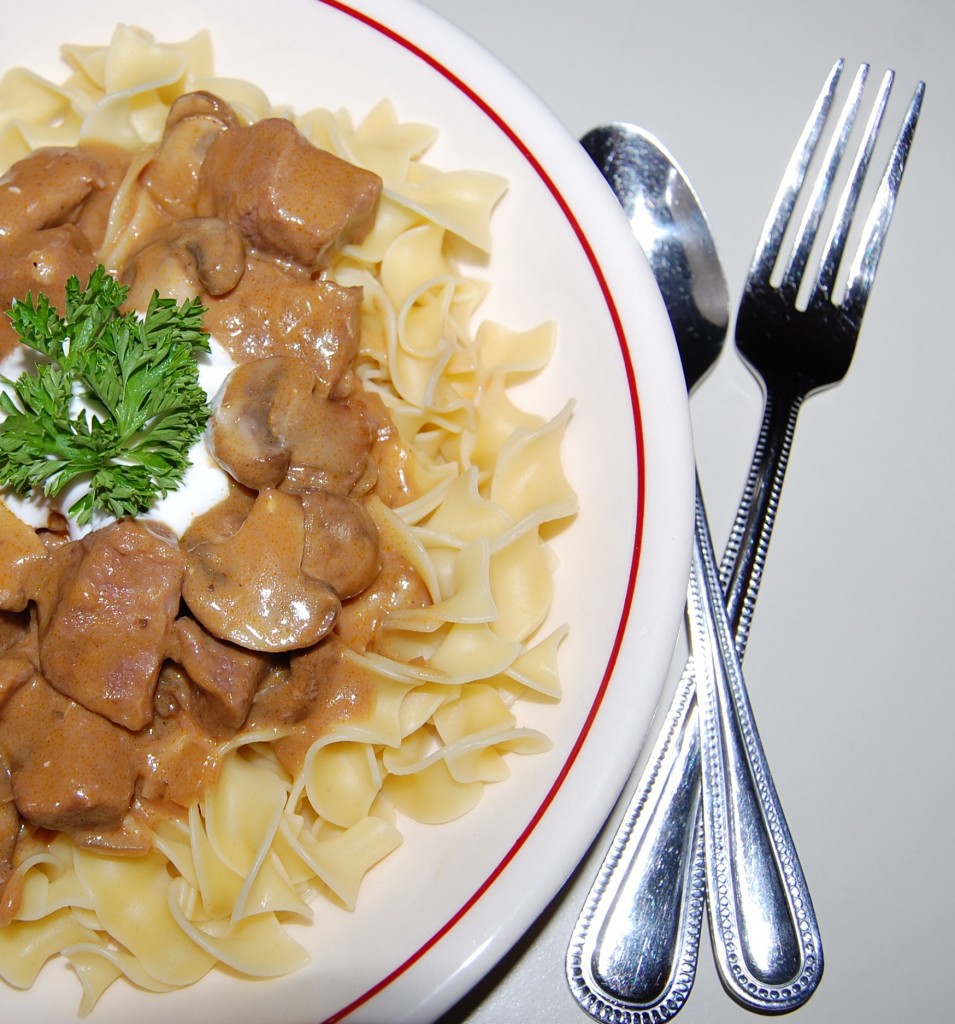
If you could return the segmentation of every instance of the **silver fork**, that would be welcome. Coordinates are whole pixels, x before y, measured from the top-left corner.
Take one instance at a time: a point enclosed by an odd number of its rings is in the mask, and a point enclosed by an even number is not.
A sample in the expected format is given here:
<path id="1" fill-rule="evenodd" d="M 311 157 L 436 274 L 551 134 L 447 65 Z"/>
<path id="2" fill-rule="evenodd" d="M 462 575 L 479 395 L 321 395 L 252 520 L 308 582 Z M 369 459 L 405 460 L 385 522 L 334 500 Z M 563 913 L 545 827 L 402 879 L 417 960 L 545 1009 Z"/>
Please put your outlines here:
<path id="1" fill-rule="evenodd" d="M 704 670 L 695 694 L 692 663 L 684 674 L 668 717 L 607 862 L 613 866 L 619 858 L 635 857 L 639 865 L 615 891 L 608 875 L 599 877 L 582 912 L 568 958 L 568 975 L 579 1001 L 598 1019 L 652 1023 L 673 1016 L 684 1004 L 693 982 L 705 873 L 717 966 L 728 990 L 745 1005 L 770 1013 L 794 1009 L 811 996 L 823 971 L 822 949 L 809 895 L 763 754 L 743 686 Z M 767 392 L 764 417 L 746 486 L 719 573 L 739 658 L 745 649 L 800 405 L 811 393 L 840 381 L 848 369 L 890 220 L 924 92 L 919 83 L 870 212 L 842 303 L 832 303 L 832 289 L 892 82 L 887 74 L 840 205 L 807 310 L 796 310 L 795 299 L 819 223 L 861 99 L 867 68 L 861 68 L 840 120 L 780 288 L 773 288 L 769 279 L 831 105 L 844 62 L 836 62 L 796 148 L 761 237 L 738 316 L 737 345 Z M 640 998 L 623 997 L 601 988 L 596 960 L 609 940 L 612 956 L 624 956 L 611 972 L 637 970 L 642 978 Z M 717 635 L 696 623 L 694 656 L 702 666 L 712 661 Z M 637 926 L 652 906 L 652 927 L 624 940 L 610 930 Z M 700 756 L 704 780 L 705 844 L 698 824 Z M 701 755 L 696 699 L 705 711 Z M 630 912 L 618 907 L 621 897 L 641 904 Z M 712 558 L 710 544 L 702 544 L 702 558 Z"/>
<path id="2" fill-rule="evenodd" d="M 836 61 L 789 164 L 757 248 L 736 319 L 737 350 L 764 385 L 764 418 L 738 516 L 719 571 L 739 655 L 743 657 L 800 407 L 808 396 L 843 379 L 851 362 L 922 103 L 924 82 L 917 86 L 867 218 L 841 301 L 833 301 L 834 285 L 894 79 L 891 70 L 884 76 L 837 208 L 804 309 L 797 300 L 820 222 L 861 103 L 869 66 L 859 67 L 777 286 L 770 279 L 782 255 L 783 238 L 831 107 L 844 62 Z M 718 968 L 727 989 L 743 1003 L 761 1010 L 788 1011 L 808 998 L 822 973 L 823 957 L 812 909 L 770 774 L 752 771 L 764 761 L 746 692 L 700 685 L 705 863 L 710 925 Z M 761 856 L 729 858 L 735 839 L 752 834 L 768 837 L 778 869 Z M 732 762 L 732 750 L 710 726 L 716 714 L 737 731 L 749 755 L 750 764 Z"/>

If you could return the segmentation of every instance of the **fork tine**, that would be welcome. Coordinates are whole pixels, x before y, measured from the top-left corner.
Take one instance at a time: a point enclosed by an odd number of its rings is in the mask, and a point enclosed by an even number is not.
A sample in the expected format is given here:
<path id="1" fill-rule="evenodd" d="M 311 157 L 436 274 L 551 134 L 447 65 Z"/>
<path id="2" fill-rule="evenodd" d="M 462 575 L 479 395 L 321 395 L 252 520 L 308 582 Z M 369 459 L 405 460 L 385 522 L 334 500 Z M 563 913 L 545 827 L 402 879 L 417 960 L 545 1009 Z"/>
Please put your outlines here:
<path id="1" fill-rule="evenodd" d="M 819 272 L 810 301 L 817 301 L 820 297 L 827 301 L 831 298 L 833 284 L 840 266 L 851 222 L 855 212 L 864 179 L 866 175 L 894 79 L 894 72 L 889 69 L 884 77 L 876 102 L 873 107 L 862 144 L 858 149 L 848 182 L 842 194 L 829 236 L 822 255 Z"/>
<path id="2" fill-rule="evenodd" d="M 804 181 L 807 169 L 819 140 L 844 66 L 844 60 L 838 59 L 834 64 L 798 141 L 772 205 L 755 253 L 749 277 L 750 281 L 759 280 L 767 284 L 778 257 L 783 237 L 794 208 L 797 197 Z"/>
<path id="3" fill-rule="evenodd" d="M 825 157 L 823 170 L 817 177 L 784 274 L 780 283 L 780 291 L 788 301 L 794 301 L 811 251 L 836 173 L 842 160 L 858 112 L 869 71 L 868 64 L 862 64 L 858 70 L 849 96 L 845 103 Z M 844 193 L 841 209 L 853 198 Z M 850 207 L 846 221 L 847 225 L 853 211 Z M 857 181 L 861 187 L 861 175 Z"/>
<path id="4" fill-rule="evenodd" d="M 919 81 L 893 148 L 864 228 L 863 236 L 852 263 L 842 307 L 857 322 L 861 319 L 872 287 L 888 228 L 893 214 L 898 193 L 920 112 L 926 84 Z"/>

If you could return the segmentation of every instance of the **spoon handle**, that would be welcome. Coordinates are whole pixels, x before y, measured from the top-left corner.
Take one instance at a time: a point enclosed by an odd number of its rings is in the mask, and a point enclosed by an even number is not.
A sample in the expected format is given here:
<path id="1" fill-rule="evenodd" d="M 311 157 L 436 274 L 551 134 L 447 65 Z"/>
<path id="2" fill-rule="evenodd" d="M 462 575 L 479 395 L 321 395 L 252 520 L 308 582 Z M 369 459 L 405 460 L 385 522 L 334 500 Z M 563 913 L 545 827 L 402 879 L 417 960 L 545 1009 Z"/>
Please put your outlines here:
<path id="1" fill-rule="evenodd" d="M 685 1003 L 694 983 L 705 899 L 705 877 L 700 758 L 700 730 L 693 660 L 685 666 L 650 757 L 578 918 L 567 956 L 567 976 L 576 999 L 596 1020 L 616 1019 L 631 1024 L 652 1024 L 675 1015 Z M 694 562 L 700 562 L 699 547 L 708 540 L 699 530 L 706 516 L 697 480 L 696 497 L 697 517 L 694 533 Z M 698 600 L 690 589 L 687 602 Z M 691 621 L 702 622 L 699 613 Z"/>
<path id="2" fill-rule="evenodd" d="M 741 1004 L 762 1012 L 786 1012 L 804 1003 L 816 988 L 823 964 L 820 936 L 805 879 L 757 731 L 718 578 L 705 510 L 698 490 L 694 549 L 690 577 L 690 639 L 700 707 L 705 869 L 711 932 L 718 969 L 725 986 Z"/>

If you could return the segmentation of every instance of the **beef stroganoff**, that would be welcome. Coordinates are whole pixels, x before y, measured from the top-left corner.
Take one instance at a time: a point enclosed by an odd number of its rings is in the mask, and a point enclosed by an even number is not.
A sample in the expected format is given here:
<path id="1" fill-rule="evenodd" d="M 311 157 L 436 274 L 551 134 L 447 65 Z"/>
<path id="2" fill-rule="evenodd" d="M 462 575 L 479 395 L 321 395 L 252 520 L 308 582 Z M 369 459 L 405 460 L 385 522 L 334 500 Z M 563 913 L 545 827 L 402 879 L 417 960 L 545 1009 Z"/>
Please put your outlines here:
<path id="1" fill-rule="evenodd" d="M 63 47 L 72 75 L 59 85 L 15 69 L 0 84 L 0 220 L 0 296 L 6 307 L 42 290 L 59 309 L 68 277 L 83 280 L 101 264 L 124 285 L 128 307 L 144 312 L 154 289 L 180 303 L 199 295 L 221 380 L 201 452 L 172 515 L 159 502 L 141 515 L 94 521 L 86 533 L 68 520 L 68 503 L 0 503 L 0 978 L 28 988 L 51 955 L 66 956 L 83 984 L 82 1014 L 121 976 L 154 993 L 192 984 L 219 964 L 248 977 L 278 976 L 303 966 L 305 955 L 283 923 L 312 918 L 316 899 L 355 908 L 363 874 L 400 845 L 402 816 L 440 825 L 474 808 L 486 785 L 508 777 L 507 755 L 543 751 L 547 738 L 518 724 L 521 693 L 559 698 L 557 653 L 564 629 L 540 635 L 551 602 L 553 566 L 543 534 L 572 519 L 577 505 L 561 468 L 560 445 L 571 407 L 550 421 L 518 408 L 508 389 L 544 368 L 556 342 L 552 323 L 521 332 L 476 317 L 487 286 L 460 270 L 459 248 L 490 249 L 490 216 L 507 183 L 487 173 L 436 170 L 423 160 L 436 129 L 402 122 L 385 100 L 356 125 L 345 112 L 276 110 L 254 84 L 214 77 L 207 34 L 170 46 L 122 25 L 105 47 Z"/>

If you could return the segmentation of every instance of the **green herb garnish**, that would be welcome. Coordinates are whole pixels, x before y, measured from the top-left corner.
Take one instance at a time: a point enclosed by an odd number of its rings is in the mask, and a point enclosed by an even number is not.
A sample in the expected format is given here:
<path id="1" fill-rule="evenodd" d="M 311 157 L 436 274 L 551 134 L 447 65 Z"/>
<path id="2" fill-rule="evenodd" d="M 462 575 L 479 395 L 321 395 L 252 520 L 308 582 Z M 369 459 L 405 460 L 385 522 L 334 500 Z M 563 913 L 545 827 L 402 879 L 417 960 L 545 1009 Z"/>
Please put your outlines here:
<path id="1" fill-rule="evenodd" d="M 209 351 L 209 339 L 202 326 L 203 307 L 197 298 L 182 304 L 154 293 L 145 316 L 119 311 L 128 291 L 100 266 L 93 272 L 84 291 L 75 276 L 66 285 L 66 316 L 61 318 L 45 295 L 27 296 L 7 313 L 23 343 L 48 358 L 15 381 L 0 377 L 9 390 L 0 393 L 0 481 L 22 495 L 38 487 L 51 498 L 77 477 L 88 478 L 89 489 L 67 512 L 81 524 L 88 523 L 97 509 L 115 517 L 144 513 L 154 500 L 178 488 L 189 465 L 188 451 L 201 435 L 210 412 L 205 393 L 199 384 L 196 351 Z"/>

